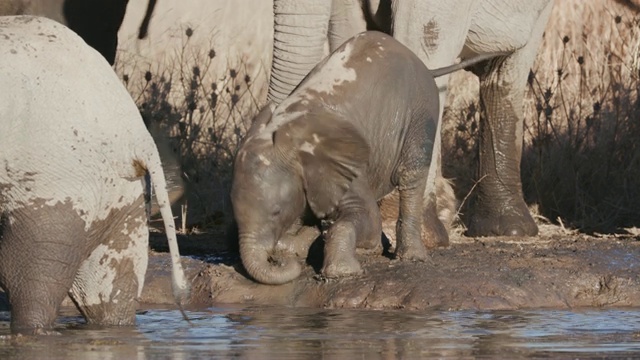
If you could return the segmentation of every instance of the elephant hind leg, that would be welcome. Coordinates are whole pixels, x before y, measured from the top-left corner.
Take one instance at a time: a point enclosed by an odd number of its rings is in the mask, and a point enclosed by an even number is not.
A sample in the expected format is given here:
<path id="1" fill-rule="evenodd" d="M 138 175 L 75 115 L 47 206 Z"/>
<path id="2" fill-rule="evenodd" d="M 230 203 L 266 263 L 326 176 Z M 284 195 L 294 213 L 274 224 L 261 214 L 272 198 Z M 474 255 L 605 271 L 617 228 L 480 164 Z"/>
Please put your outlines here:
<path id="1" fill-rule="evenodd" d="M 395 257 L 404 260 L 413 260 L 424 261 L 428 259 L 428 255 L 427 248 L 422 240 L 423 230 L 423 219 L 425 214 L 424 203 L 424 193 L 426 178 L 419 181 L 414 181 L 399 185 L 399 214 L 396 226 L 396 244 Z M 429 208 L 435 208 L 433 205 Z"/>
<path id="2" fill-rule="evenodd" d="M 146 220 L 143 200 L 141 196 L 130 209 L 114 211 L 94 230 L 94 234 L 103 241 L 94 249 L 86 260 L 81 264 L 69 293 L 72 299 L 89 324 L 107 326 L 130 326 L 135 324 L 135 313 L 137 306 L 137 300 L 141 293 L 148 262 L 148 228 Z M 103 233 L 101 229 L 108 229 Z"/>
<path id="3" fill-rule="evenodd" d="M 467 236 L 519 236 L 536 235 L 537 227 L 524 201 L 520 176 L 520 162 L 522 153 L 523 131 L 523 101 L 525 81 L 521 75 L 529 69 L 523 63 L 522 55 L 517 53 L 501 61 L 492 61 L 489 71 L 480 76 L 480 95 L 481 115 L 479 145 L 478 185 L 472 198 Z"/>
<path id="4" fill-rule="evenodd" d="M 18 209 L 4 215 L 0 229 L 0 284 L 7 294 L 11 309 L 11 332 L 23 334 L 50 334 L 54 325 L 60 305 L 65 297 L 83 257 L 83 250 L 77 248 L 77 244 L 85 241 L 84 223 L 69 203 L 50 206 L 34 203 L 22 209 Z"/>
<path id="5" fill-rule="evenodd" d="M 376 200 L 367 183 L 358 179 L 358 183 L 351 188 L 358 193 L 359 198 L 362 203 L 360 210 L 356 214 L 363 219 L 358 231 L 358 235 L 356 241 L 356 247 L 367 252 L 375 252 L 382 251 L 382 243 L 381 239 L 382 231 L 381 215 L 379 207 Z"/>
<path id="6" fill-rule="evenodd" d="M 453 190 L 450 185 L 444 186 L 440 183 L 448 183 L 446 179 L 439 176 L 435 178 L 437 187 L 436 194 L 425 194 L 421 235 L 422 240 L 427 249 L 432 249 L 438 247 L 445 247 L 449 245 L 449 235 L 450 227 L 456 215 L 455 205 L 457 204 Z M 397 239 L 395 239 L 396 225 L 398 219 L 399 203 L 399 192 L 395 190 L 380 201 L 380 210 L 382 217 L 382 228 L 384 233 L 393 245 Z M 432 200 L 435 195 L 437 200 Z"/>

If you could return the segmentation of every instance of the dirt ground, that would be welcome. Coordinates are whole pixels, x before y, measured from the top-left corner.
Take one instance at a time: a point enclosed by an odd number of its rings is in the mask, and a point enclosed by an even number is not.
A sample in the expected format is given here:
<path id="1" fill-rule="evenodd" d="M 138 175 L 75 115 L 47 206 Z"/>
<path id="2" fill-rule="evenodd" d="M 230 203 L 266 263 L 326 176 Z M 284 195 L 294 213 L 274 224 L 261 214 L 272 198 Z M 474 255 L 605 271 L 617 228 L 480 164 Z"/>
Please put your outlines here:
<path id="1" fill-rule="evenodd" d="M 309 256 L 301 277 L 288 284 L 276 286 L 258 284 L 246 276 L 237 253 L 228 250 L 222 234 L 213 233 L 181 236 L 179 240 L 184 265 L 191 284 L 191 295 L 188 308 L 199 308 L 223 304 L 275 305 L 301 307 L 436 310 L 456 310 L 469 309 L 482 310 L 551 308 L 566 309 L 592 307 L 640 307 L 640 238 L 637 234 L 594 236 L 567 231 L 557 226 L 540 225 L 541 234 L 536 237 L 516 238 L 472 238 L 452 234 L 450 247 L 433 249 L 430 261 L 423 263 L 395 261 L 382 254 L 358 255 L 365 272 L 362 276 L 330 281 L 321 280 L 317 275 L 321 259 L 317 254 Z M 170 260 L 163 233 L 152 233 L 149 267 L 140 305 L 173 305 L 170 278 Z M 0 291 L 0 310 L 8 310 L 8 302 Z M 62 305 L 73 306 L 68 298 Z"/>
<path id="2" fill-rule="evenodd" d="M 394 261 L 383 255 L 358 255 L 366 274 L 361 276 L 325 282 L 317 276 L 318 257 L 310 256 L 301 276 L 293 282 L 279 286 L 261 285 L 247 278 L 237 256 L 226 251 L 223 244 L 206 235 L 182 237 L 180 244 L 188 274 L 192 281 L 191 305 L 202 306 L 226 303 L 294 306 L 301 307 L 396 309 L 493 309 L 608 307 L 640 306 L 640 241 L 636 235 L 592 236 L 570 232 L 556 226 L 542 225 L 540 236 L 523 238 L 470 238 L 459 235 L 452 236 L 450 247 L 433 250 L 431 260 L 424 263 Z M 152 238 L 152 251 L 142 303 L 172 303 L 169 279 L 169 258 L 164 249 L 164 240 L 160 234 Z M 194 260 L 189 254 L 211 254 Z"/>

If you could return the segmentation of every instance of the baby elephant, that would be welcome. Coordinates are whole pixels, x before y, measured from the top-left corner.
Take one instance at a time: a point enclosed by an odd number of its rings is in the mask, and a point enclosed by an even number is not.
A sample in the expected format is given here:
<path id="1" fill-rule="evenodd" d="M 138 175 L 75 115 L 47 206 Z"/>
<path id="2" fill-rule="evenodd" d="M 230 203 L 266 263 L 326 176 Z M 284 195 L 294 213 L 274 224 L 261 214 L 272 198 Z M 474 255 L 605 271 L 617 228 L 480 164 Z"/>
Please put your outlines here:
<path id="1" fill-rule="evenodd" d="M 399 189 L 399 216 L 396 227 L 396 257 L 405 260 L 425 260 L 428 255 L 421 238 L 421 226 L 430 227 L 442 226 L 436 216 L 423 216 L 423 196 L 430 167 L 439 111 L 439 96 L 434 77 L 468 66 L 471 61 L 431 71 L 407 48 L 389 36 L 379 32 L 365 32 L 349 40 L 314 68 L 287 99 L 276 107 L 268 105 L 257 115 L 236 157 L 231 197 L 238 228 L 242 262 L 249 275 L 259 282 L 267 284 L 281 284 L 292 280 L 301 274 L 300 264 L 292 259 L 277 261 L 272 256 L 278 242 L 292 225 L 309 210 L 318 218 L 331 224 L 325 235 L 324 258 L 321 274 L 329 279 L 358 274 L 363 272 L 355 256 L 356 247 L 373 250 L 381 244 L 381 220 L 377 201 L 395 188 Z M 476 63 L 488 57 L 472 59 Z"/>

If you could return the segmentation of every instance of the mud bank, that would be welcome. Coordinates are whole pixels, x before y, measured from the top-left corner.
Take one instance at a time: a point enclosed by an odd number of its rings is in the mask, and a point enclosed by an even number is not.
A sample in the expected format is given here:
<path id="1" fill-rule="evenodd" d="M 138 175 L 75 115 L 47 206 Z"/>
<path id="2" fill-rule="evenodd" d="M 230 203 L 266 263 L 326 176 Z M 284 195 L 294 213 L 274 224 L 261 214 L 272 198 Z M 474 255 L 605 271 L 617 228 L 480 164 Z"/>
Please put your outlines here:
<path id="1" fill-rule="evenodd" d="M 485 309 L 489 310 L 535 308 L 619 307 L 640 306 L 640 241 L 634 237 L 596 237 L 579 234 L 557 232 L 553 234 L 521 239 L 453 237 L 451 247 L 433 250 L 430 262 L 420 263 L 394 261 L 381 255 L 359 255 L 365 275 L 334 281 L 319 281 L 313 266 L 306 266 L 301 277 L 288 284 L 277 286 L 261 285 L 247 278 L 237 258 L 227 259 L 226 264 L 217 264 L 185 257 L 184 261 L 192 284 L 191 304 L 200 306 L 229 303 L 239 304 L 280 305 L 302 307 L 395 309 L 423 310 L 428 309 Z M 169 278 L 169 254 L 153 252 L 151 256 L 142 303 L 172 303 Z M 203 238 L 181 240 L 182 253 L 202 251 L 208 241 Z"/>

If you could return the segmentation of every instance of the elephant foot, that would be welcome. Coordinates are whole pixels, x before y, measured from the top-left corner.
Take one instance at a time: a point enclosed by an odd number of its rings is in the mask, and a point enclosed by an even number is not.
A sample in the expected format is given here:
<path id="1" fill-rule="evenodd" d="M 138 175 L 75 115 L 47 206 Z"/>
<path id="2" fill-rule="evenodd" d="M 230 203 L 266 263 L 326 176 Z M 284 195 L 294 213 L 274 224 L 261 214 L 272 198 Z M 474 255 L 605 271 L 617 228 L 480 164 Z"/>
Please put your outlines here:
<path id="1" fill-rule="evenodd" d="M 356 253 L 365 255 L 378 254 L 383 251 L 383 245 L 381 236 L 383 232 L 379 226 L 373 236 L 369 236 L 365 239 L 360 240 L 356 242 Z"/>
<path id="2" fill-rule="evenodd" d="M 398 247 L 395 252 L 394 257 L 396 260 L 411 261 L 416 261 L 425 262 L 430 259 L 429 255 L 425 247 L 417 249 L 408 249 L 405 247 Z"/>
<path id="3" fill-rule="evenodd" d="M 421 237 L 424 244 L 427 249 L 431 249 L 439 247 L 447 247 L 449 244 L 449 232 L 442 221 L 437 215 L 433 206 L 430 206 L 425 209 L 423 219 L 421 231 Z"/>
<path id="4" fill-rule="evenodd" d="M 342 256 L 339 261 L 333 261 L 329 263 L 325 263 L 321 270 L 321 275 L 325 278 L 330 279 L 334 279 L 347 277 L 352 276 L 361 275 L 363 271 L 359 263 L 355 257 L 351 256 Z"/>
<path id="5" fill-rule="evenodd" d="M 51 329 L 39 328 L 32 328 L 30 329 L 16 329 L 12 331 L 15 333 L 8 335 L 1 335 L 0 340 L 17 340 L 24 337 L 35 336 L 59 336 L 63 335 L 59 332 Z"/>
<path id="6" fill-rule="evenodd" d="M 445 231 L 449 232 L 453 223 L 458 217 L 457 208 L 458 210 L 459 203 L 455 195 L 452 182 L 441 176 L 436 176 L 436 206 L 437 218 L 441 221 Z M 430 207 L 430 199 L 425 199 L 425 210 Z"/>
<path id="7" fill-rule="evenodd" d="M 359 232 L 357 228 L 358 222 L 356 220 L 359 214 L 347 214 L 346 219 L 350 215 L 355 219 L 345 220 L 345 219 L 333 222 L 327 222 L 323 226 L 332 223 L 325 233 L 325 240 L 323 266 L 320 272 L 325 278 L 332 279 L 363 274 L 363 270 L 355 256 L 356 250 L 356 245 Z"/>
<path id="8" fill-rule="evenodd" d="M 33 335 L 40 336 L 60 336 L 63 335 L 59 332 L 54 330 L 38 328 L 34 330 Z"/>
<path id="9" fill-rule="evenodd" d="M 488 211 L 481 209 L 474 209 L 471 211 L 472 215 L 468 224 L 467 236 L 475 237 L 484 236 L 535 236 L 538 232 L 538 228 L 527 208 L 524 203 L 520 206 L 516 207 L 511 207 L 512 211 L 507 213 L 506 211 L 498 212 L 494 210 Z"/>
<path id="10" fill-rule="evenodd" d="M 382 253 L 383 251 L 382 240 L 378 241 L 378 246 L 370 248 L 359 248 L 361 247 L 356 248 L 356 254 L 361 255 L 369 256 L 370 255 L 376 255 Z"/>
<path id="11" fill-rule="evenodd" d="M 294 234 L 286 234 L 280 239 L 276 245 L 276 251 L 286 254 L 289 254 L 298 258 L 306 258 L 312 245 L 321 234 L 319 229 L 317 227 L 307 226 L 303 226 Z"/>
<path id="12" fill-rule="evenodd" d="M 419 239 L 410 238 L 397 236 L 398 238 L 394 255 L 394 258 L 398 260 L 409 261 L 425 261 L 429 260 L 429 254 L 426 247 L 423 242 Z M 397 228 L 396 233 L 401 235 L 400 227 L 402 226 L 399 221 Z"/>

